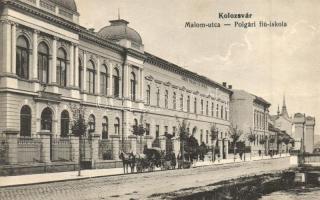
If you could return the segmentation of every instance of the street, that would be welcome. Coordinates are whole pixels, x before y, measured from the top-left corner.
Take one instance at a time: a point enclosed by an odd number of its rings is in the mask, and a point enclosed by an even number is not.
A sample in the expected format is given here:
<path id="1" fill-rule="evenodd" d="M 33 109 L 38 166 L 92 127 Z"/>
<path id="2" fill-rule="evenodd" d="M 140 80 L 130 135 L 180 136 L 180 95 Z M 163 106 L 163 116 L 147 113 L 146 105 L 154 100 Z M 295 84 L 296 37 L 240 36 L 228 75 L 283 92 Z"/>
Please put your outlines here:
<path id="1" fill-rule="evenodd" d="M 7 200 L 73 200 L 81 200 L 116 199 L 148 199 L 153 194 L 157 194 L 171 192 L 186 188 L 203 186 L 225 180 L 235 178 L 242 176 L 250 175 L 282 170 L 289 168 L 289 157 L 277 159 L 266 160 L 210 166 L 188 169 L 179 170 L 163 171 L 151 173 L 135 174 L 116 176 L 103 177 L 81 180 L 31 185 L 6 188 L 0 188 L 0 199 Z"/>

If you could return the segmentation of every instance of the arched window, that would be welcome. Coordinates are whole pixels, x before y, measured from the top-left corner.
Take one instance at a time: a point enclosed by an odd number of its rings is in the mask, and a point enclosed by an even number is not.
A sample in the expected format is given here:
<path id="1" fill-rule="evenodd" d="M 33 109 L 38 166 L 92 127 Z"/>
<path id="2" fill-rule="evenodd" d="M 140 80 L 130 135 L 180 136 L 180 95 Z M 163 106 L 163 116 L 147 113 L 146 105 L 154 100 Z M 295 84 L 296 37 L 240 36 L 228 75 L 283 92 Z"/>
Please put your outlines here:
<path id="1" fill-rule="evenodd" d="M 216 104 L 216 116 L 218 119 L 219 115 L 219 104 Z"/>
<path id="2" fill-rule="evenodd" d="M 134 72 L 131 73 L 130 84 L 130 88 L 131 100 L 134 101 L 136 100 L 136 76 Z"/>
<path id="3" fill-rule="evenodd" d="M 42 111 L 41 118 L 41 130 L 49 130 L 51 133 L 52 129 L 52 117 L 53 117 L 51 109 L 47 107 L 48 108 L 46 108 Z"/>
<path id="4" fill-rule="evenodd" d="M 195 98 L 194 101 L 194 113 L 197 113 L 197 98 Z"/>
<path id="5" fill-rule="evenodd" d="M 20 136 L 26 136 L 30 137 L 31 135 L 31 111 L 30 107 L 25 105 L 25 106 L 22 107 L 20 113 Z"/>
<path id="6" fill-rule="evenodd" d="M 201 113 L 203 116 L 204 112 L 204 103 L 202 98 L 201 100 Z"/>
<path id="7" fill-rule="evenodd" d="M 206 131 L 206 144 L 208 144 L 209 140 L 209 133 L 207 129 Z"/>
<path id="8" fill-rule="evenodd" d="M 147 94 L 147 100 L 146 98 L 147 102 L 146 101 L 147 105 L 150 105 L 151 104 L 150 100 L 151 96 L 151 89 L 149 84 L 147 87 L 146 96 Z"/>
<path id="9" fill-rule="evenodd" d="M 134 119 L 134 125 L 137 126 L 138 126 L 138 120 L 136 119 Z"/>
<path id="10" fill-rule="evenodd" d="M 107 95 L 107 85 L 108 81 L 107 74 L 107 67 L 106 65 L 102 65 L 100 71 L 100 91 L 101 95 Z"/>
<path id="11" fill-rule="evenodd" d="M 91 60 L 88 62 L 87 71 L 87 75 L 86 79 L 88 92 L 91 94 L 94 94 L 95 92 L 95 68 L 94 64 Z"/>
<path id="12" fill-rule="evenodd" d="M 27 40 L 24 36 L 20 36 L 17 40 L 16 53 L 16 75 L 21 78 L 28 79 L 29 77 L 29 45 Z"/>
<path id="13" fill-rule="evenodd" d="M 95 131 L 95 127 L 96 123 L 95 120 L 95 116 L 92 114 L 91 114 L 88 119 L 88 129 L 89 133 L 91 133 Z"/>
<path id="14" fill-rule="evenodd" d="M 184 105 L 184 98 L 183 94 L 181 94 L 180 99 L 180 110 L 183 111 Z"/>
<path id="15" fill-rule="evenodd" d="M 220 115 L 221 113 L 221 119 L 223 119 L 224 113 L 224 109 L 222 104 L 221 106 L 221 110 Z"/>
<path id="16" fill-rule="evenodd" d="M 79 62 L 78 71 L 79 75 L 78 73 L 78 82 L 79 80 L 78 84 L 80 89 L 82 88 L 82 77 L 83 67 L 81 59 L 79 57 L 79 61 L 77 62 Z"/>
<path id="17" fill-rule="evenodd" d="M 47 45 L 43 42 L 41 42 L 38 47 L 38 73 L 39 81 L 42 83 L 48 83 L 49 81 L 49 49 Z"/>
<path id="18" fill-rule="evenodd" d="M 187 112 L 190 112 L 190 96 L 188 96 L 187 99 Z"/>
<path id="19" fill-rule="evenodd" d="M 120 90 L 119 83 L 120 79 L 119 74 L 119 70 L 116 68 L 114 68 L 113 71 L 113 93 L 114 97 L 119 97 Z"/>
<path id="20" fill-rule="evenodd" d="M 115 135 L 120 135 L 120 122 L 119 118 L 116 118 L 115 121 L 114 125 Z"/>
<path id="21" fill-rule="evenodd" d="M 173 109 L 176 110 L 176 93 L 174 91 L 173 96 Z"/>
<path id="22" fill-rule="evenodd" d="M 206 105 L 206 114 L 208 117 L 209 113 L 209 102 L 207 100 Z"/>
<path id="23" fill-rule="evenodd" d="M 67 137 L 69 133 L 69 121 L 70 123 L 69 115 L 68 111 L 64 110 L 61 114 L 61 137 Z"/>
<path id="24" fill-rule="evenodd" d="M 160 104 L 160 90 L 158 87 L 156 95 L 157 101 L 157 105 L 159 108 Z"/>
<path id="25" fill-rule="evenodd" d="M 103 117 L 102 124 L 102 139 L 108 139 L 108 118 L 107 117 Z"/>
<path id="26" fill-rule="evenodd" d="M 225 120 L 228 120 L 228 110 L 226 106 L 225 111 Z"/>
<path id="27" fill-rule="evenodd" d="M 165 90 L 165 108 L 168 108 L 168 90 Z"/>
<path id="28" fill-rule="evenodd" d="M 57 81 L 58 85 L 65 87 L 67 84 L 67 58 L 65 50 L 61 48 L 59 48 L 57 54 Z"/>
<path id="29" fill-rule="evenodd" d="M 211 103 L 211 116 L 214 117 L 214 103 Z"/>
<path id="30" fill-rule="evenodd" d="M 201 128 L 200 133 L 200 144 L 202 144 L 203 140 L 203 130 Z"/>

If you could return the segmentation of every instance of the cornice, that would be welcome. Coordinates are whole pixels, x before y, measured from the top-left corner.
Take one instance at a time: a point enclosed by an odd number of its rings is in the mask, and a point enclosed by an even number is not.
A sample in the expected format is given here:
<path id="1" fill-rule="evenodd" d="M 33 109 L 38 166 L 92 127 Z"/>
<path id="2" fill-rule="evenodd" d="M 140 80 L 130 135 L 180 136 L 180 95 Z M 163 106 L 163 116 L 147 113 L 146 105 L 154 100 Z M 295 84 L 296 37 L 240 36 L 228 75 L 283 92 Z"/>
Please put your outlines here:
<path id="1" fill-rule="evenodd" d="M 217 87 L 222 90 L 226 92 L 230 95 L 233 93 L 232 91 L 224 87 L 220 84 L 203 76 L 197 74 L 193 72 L 176 65 L 167 61 L 157 57 L 147 52 L 145 52 L 145 55 L 147 56 L 147 60 L 146 58 L 145 62 L 150 64 L 155 65 L 166 70 L 185 76 L 190 77 L 197 81 L 207 84 L 211 86 Z"/>

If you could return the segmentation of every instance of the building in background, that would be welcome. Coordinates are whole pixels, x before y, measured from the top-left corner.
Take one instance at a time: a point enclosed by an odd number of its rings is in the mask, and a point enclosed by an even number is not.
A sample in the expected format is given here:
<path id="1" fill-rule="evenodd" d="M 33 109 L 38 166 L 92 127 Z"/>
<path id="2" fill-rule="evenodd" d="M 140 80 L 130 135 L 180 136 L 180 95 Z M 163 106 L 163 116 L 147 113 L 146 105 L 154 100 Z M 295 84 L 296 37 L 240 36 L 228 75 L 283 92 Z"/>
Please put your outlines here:
<path id="1" fill-rule="evenodd" d="M 232 126 L 237 127 L 244 132 L 240 140 L 246 141 L 246 146 L 251 146 L 251 150 L 254 154 L 263 153 L 265 154 L 268 150 L 268 141 L 267 143 L 269 137 L 268 124 L 269 108 L 271 104 L 262 98 L 243 90 L 233 90 L 233 93 L 230 104 L 230 112 L 231 122 Z M 250 143 L 247 138 L 249 134 L 255 134 L 255 141 Z"/>

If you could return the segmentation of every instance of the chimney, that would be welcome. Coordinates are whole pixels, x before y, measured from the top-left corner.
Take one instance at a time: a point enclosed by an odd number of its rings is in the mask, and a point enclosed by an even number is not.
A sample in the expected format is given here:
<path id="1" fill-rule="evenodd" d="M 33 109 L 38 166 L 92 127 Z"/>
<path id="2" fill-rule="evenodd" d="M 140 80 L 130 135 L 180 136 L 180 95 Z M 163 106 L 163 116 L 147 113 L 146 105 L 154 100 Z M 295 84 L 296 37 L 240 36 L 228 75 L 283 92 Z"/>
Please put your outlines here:
<path id="1" fill-rule="evenodd" d="M 232 85 L 228 85 L 228 89 L 232 90 L 231 89 L 233 88 Z"/>
<path id="2" fill-rule="evenodd" d="M 222 83 L 223 87 L 227 87 L 227 82 L 224 82 Z"/>

